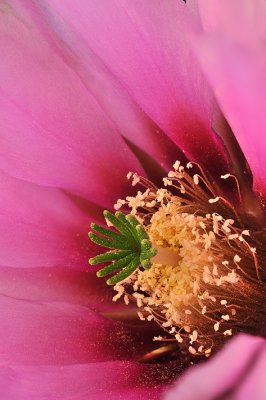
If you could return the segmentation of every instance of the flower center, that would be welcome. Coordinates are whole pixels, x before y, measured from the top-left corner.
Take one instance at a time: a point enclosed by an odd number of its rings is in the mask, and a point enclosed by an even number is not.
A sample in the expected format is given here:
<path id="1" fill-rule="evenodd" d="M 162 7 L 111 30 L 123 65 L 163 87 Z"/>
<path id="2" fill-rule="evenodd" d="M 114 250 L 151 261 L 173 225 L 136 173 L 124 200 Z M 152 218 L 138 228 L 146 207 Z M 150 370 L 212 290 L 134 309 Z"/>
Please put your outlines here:
<path id="1" fill-rule="evenodd" d="M 151 298 L 149 302 L 165 309 L 165 316 L 167 320 L 176 325 L 180 324 L 181 314 L 185 313 L 188 306 L 196 303 L 200 290 L 200 285 L 202 281 L 207 281 L 208 277 L 216 266 L 213 260 L 218 261 L 211 248 L 212 243 L 215 239 L 213 231 L 207 232 L 203 217 L 191 214 L 179 212 L 181 205 L 172 201 L 161 207 L 152 217 L 150 225 L 147 230 L 152 243 L 157 250 L 157 254 L 152 260 L 152 267 L 148 270 L 143 271 L 139 270 L 136 273 L 136 284 L 140 290 L 149 293 Z"/>
<path id="2" fill-rule="evenodd" d="M 253 234 L 242 226 L 235 208 L 224 198 L 217 196 L 205 174 L 197 164 L 188 163 L 185 168 L 176 162 L 173 169 L 163 181 L 166 188 L 158 189 L 150 182 L 134 174 L 129 173 L 133 186 L 140 184 L 145 190 L 137 192 L 136 196 L 118 200 L 115 209 L 126 208 L 127 215 L 119 211 L 114 214 L 105 211 L 105 218 L 119 231 L 107 230 L 93 223 L 92 227 L 98 235 L 90 232 L 90 238 L 98 244 L 111 248 L 110 252 L 97 256 L 90 260 L 91 264 L 112 261 L 109 265 L 97 272 L 99 277 L 123 269 L 107 281 L 117 292 L 113 300 L 123 297 L 126 304 L 132 299 L 139 309 L 138 314 L 141 320 L 156 321 L 163 329 L 164 335 L 153 339 L 161 341 L 176 341 L 184 344 L 191 354 L 204 354 L 208 357 L 213 346 L 222 343 L 225 337 L 230 336 L 235 332 L 258 325 L 261 317 L 259 303 L 263 300 L 264 287 L 259 277 L 260 269 Z M 198 172 L 193 175 L 188 172 L 193 168 Z M 221 179 L 228 179 L 232 175 L 226 174 Z"/>

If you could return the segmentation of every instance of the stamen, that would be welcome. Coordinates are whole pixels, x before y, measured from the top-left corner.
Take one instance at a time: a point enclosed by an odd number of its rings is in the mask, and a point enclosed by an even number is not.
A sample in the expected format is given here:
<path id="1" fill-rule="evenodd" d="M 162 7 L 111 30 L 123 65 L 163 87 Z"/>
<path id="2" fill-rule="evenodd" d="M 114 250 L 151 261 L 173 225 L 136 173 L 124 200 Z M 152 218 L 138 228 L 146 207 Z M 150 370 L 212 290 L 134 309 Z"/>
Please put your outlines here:
<path id="1" fill-rule="evenodd" d="M 93 242 L 110 250 L 89 260 L 90 264 L 109 263 L 97 272 L 97 276 L 102 277 L 113 274 L 107 281 L 117 293 L 112 300 L 124 299 L 125 304 L 134 301 L 138 310 L 137 314 L 142 321 L 155 321 L 165 333 L 164 337 L 160 335 L 153 339 L 157 341 L 174 341 L 177 345 L 187 346 L 187 351 L 196 356 L 203 355 L 210 356 L 213 348 L 219 346 L 226 338 L 239 330 L 248 331 L 265 318 L 265 312 L 260 306 L 264 300 L 264 288 L 260 275 L 259 257 L 263 254 L 256 236 L 250 227 L 246 228 L 234 205 L 215 191 L 207 176 L 198 164 L 190 162 L 184 167 L 177 160 L 163 181 L 165 188 L 158 188 L 152 183 L 134 173 L 130 172 L 127 177 L 132 180 L 132 186 L 139 185 L 144 189 L 138 191 L 136 195 L 117 200 L 115 210 L 122 208 L 127 212 L 103 212 L 110 230 L 96 224 L 91 224 L 92 232 L 88 233 Z M 221 176 L 222 180 L 232 177 L 240 194 L 237 178 L 229 173 Z M 194 172 L 189 174 L 192 167 Z"/>
<path id="2" fill-rule="evenodd" d="M 210 202 L 208 203 L 212 203 L 211 204 L 216 202 L 219 201 L 220 197 L 218 196 L 214 198 L 207 200 Z"/>

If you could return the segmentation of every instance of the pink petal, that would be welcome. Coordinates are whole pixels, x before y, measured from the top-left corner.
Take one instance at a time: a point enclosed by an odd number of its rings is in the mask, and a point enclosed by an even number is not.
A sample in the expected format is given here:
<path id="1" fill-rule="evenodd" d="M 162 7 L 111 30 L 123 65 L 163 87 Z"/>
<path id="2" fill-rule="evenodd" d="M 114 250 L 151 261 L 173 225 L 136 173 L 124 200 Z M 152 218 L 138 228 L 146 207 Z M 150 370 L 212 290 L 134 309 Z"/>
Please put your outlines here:
<path id="1" fill-rule="evenodd" d="M 95 53 L 90 48 L 81 36 L 74 30 L 61 18 L 46 8 L 43 3 L 34 5 L 31 10 L 33 18 L 37 21 L 38 25 L 50 40 L 54 46 L 56 42 L 59 49 L 60 47 L 60 42 L 64 41 L 71 49 L 72 57 L 78 65 L 78 73 L 89 92 L 93 94 L 104 111 L 110 118 L 122 136 L 126 138 L 141 149 L 145 149 L 148 155 L 152 157 L 165 169 L 169 170 L 176 158 L 179 150 L 159 128 L 143 111 L 136 103 L 129 94 L 118 79 Z M 22 0 L 23 4 L 26 6 L 26 2 Z"/>
<path id="2" fill-rule="evenodd" d="M 0 128 L 0 167 L 10 174 L 45 185 L 62 187 L 103 205 L 111 205 L 123 191 L 122 181 L 128 184 L 124 178 L 129 169 L 142 172 L 141 167 L 124 142 L 91 93 L 87 89 L 78 73 L 78 65 L 64 45 L 57 49 L 58 43 L 48 43 L 48 39 L 38 29 L 26 10 L 19 8 L 19 2 L 13 1 L 15 9 L 6 4 L 2 6 L 0 44 L 2 59 L 0 70 L 0 105 L 1 109 Z"/>
<path id="3" fill-rule="evenodd" d="M 217 154 L 221 155 L 221 166 L 226 164 L 223 148 L 219 140 L 210 129 L 211 119 L 212 98 L 199 70 L 197 63 L 191 51 L 187 33 L 199 28 L 196 18 L 182 1 L 169 0 L 166 4 L 158 0 L 153 2 L 152 11 L 148 2 L 136 1 L 116 1 L 115 3 L 107 1 L 95 1 L 74 3 L 68 0 L 60 3 L 53 0 L 47 0 L 52 16 L 57 10 L 58 16 L 72 25 L 85 40 L 90 49 L 97 55 L 120 81 L 135 101 L 170 138 L 185 151 L 187 156 L 200 161 L 211 168 L 210 163 L 215 159 L 218 168 Z M 204 159 L 201 158 L 204 150 Z"/>
<path id="4" fill-rule="evenodd" d="M 20 364 L 27 365 L 52 365 L 71 364 L 103 361 L 115 359 L 125 360 L 138 359 L 148 351 L 152 350 L 157 346 L 152 340 L 152 334 L 145 329 L 124 324 L 101 316 L 91 311 L 89 307 L 60 301 L 49 302 L 41 301 L 34 301 L 26 299 L 1 295 L 0 302 L 1 323 L 0 330 L 0 356 L 2 365 Z"/>
<path id="5" fill-rule="evenodd" d="M 259 39 L 265 37 L 266 32 L 265 27 L 266 5 L 264 0 L 257 0 L 254 2 L 247 0 L 223 0 L 222 2 L 218 0 L 200 0 L 198 3 L 203 26 L 205 31 L 218 31 L 229 36 L 233 39 L 245 43 L 255 42 Z"/>
<path id="6" fill-rule="evenodd" d="M 259 353 L 256 360 L 254 361 L 254 365 L 251 367 L 243 380 L 244 381 L 240 383 L 240 387 L 236 394 L 236 400 L 247 400 L 251 399 L 258 400 L 264 400 L 266 393 L 266 343 L 263 348 Z"/>
<path id="7" fill-rule="evenodd" d="M 214 35 L 198 39 L 196 51 L 206 74 L 219 102 L 220 106 L 232 129 L 251 167 L 254 177 L 254 184 L 256 189 L 266 195 L 266 184 L 265 180 L 266 168 L 265 160 L 266 148 L 266 144 L 263 133 L 266 128 L 266 119 L 264 107 L 266 99 L 266 81 L 265 76 L 266 58 L 259 52 L 255 49 L 239 46 L 226 40 L 220 36 Z"/>
<path id="8" fill-rule="evenodd" d="M 29 268 L 25 269 L 12 267 L 12 268 L 0 266 L 0 290 L 1 294 L 10 297 L 14 297 L 28 301 L 43 302 L 62 302 L 80 305 L 89 307 L 94 310 L 99 311 L 112 311 L 117 308 L 122 309 L 124 305 L 121 303 L 111 301 L 114 294 L 113 288 L 107 286 L 104 279 L 97 278 L 92 266 L 90 273 L 83 271 L 56 267 L 52 268 Z"/>
<path id="9" fill-rule="evenodd" d="M 0 262 L 1 266 L 30 267 L 60 266 L 87 269 L 88 253 L 94 248 L 88 238 L 87 233 L 89 229 L 90 217 L 79 210 L 69 198 L 58 189 L 46 188 L 11 177 L 0 172 L 0 189 L 1 193 L 0 200 Z"/>
<path id="10" fill-rule="evenodd" d="M 166 395 L 165 400 L 195 400 L 195 398 L 203 400 L 211 400 L 223 394 L 234 386 L 242 375 L 253 358 L 256 352 L 265 347 L 265 340 L 261 338 L 245 335 L 240 335 L 233 339 L 225 346 L 223 350 L 212 359 L 207 361 L 203 364 L 192 368 L 179 380 L 174 388 Z"/>
<path id="11" fill-rule="evenodd" d="M 151 366 L 138 364 L 131 362 L 113 361 L 109 362 L 75 365 L 66 365 L 58 367 L 33 367 L 13 366 L 9 368 L 0 368 L 0 384 L 1 394 L 5 400 L 87 400 L 104 400 L 108 399 L 113 400 L 125 399 L 130 400 L 159 400 L 163 385 L 153 380 L 152 377 L 158 366 Z"/>

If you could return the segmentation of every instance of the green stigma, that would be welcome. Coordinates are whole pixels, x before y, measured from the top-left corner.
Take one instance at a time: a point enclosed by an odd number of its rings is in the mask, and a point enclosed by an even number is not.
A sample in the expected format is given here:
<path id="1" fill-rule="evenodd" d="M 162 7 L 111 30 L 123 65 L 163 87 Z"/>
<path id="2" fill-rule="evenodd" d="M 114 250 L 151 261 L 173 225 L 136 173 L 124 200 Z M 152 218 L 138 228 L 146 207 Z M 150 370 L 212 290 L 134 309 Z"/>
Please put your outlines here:
<path id="1" fill-rule="evenodd" d="M 156 251 L 152 246 L 147 233 L 145 229 L 139 221 L 131 214 L 126 215 L 121 212 L 112 213 L 105 210 L 103 214 L 106 219 L 111 223 L 116 230 L 108 229 L 94 223 L 90 224 L 93 231 L 88 234 L 90 238 L 94 243 L 112 250 L 89 259 L 90 265 L 96 265 L 100 263 L 112 262 L 97 272 L 97 277 L 103 277 L 118 271 L 119 272 L 106 281 L 108 285 L 114 285 L 130 276 L 140 265 L 145 269 L 149 269 L 151 265 L 150 259 L 156 255 Z"/>

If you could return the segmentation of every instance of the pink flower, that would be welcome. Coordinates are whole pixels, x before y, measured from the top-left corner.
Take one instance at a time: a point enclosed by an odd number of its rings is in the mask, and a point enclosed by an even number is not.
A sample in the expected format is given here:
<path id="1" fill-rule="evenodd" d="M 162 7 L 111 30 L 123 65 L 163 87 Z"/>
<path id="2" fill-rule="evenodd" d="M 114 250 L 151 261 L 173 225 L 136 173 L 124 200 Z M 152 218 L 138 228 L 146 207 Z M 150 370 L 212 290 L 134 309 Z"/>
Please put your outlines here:
<path id="1" fill-rule="evenodd" d="M 232 128 L 253 170 L 256 188 L 265 194 L 263 177 L 265 148 L 261 134 L 263 110 L 254 106 L 254 99 L 262 100 L 264 87 L 259 84 L 263 69 L 249 85 L 250 99 L 241 86 L 242 75 L 235 77 L 234 66 L 243 61 L 249 75 L 255 65 L 247 64 L 223 43 L 223 37 L 208 32 L 215 27 L 216 16 L 208 20 L 209 11 L 200 10 L 209 31 L 203 32 L 196 4 L 173 0 L 148 2 L 142 1 L 103 1 L 10 0 L 1 3 L 0 118 L 1 245 L 0 249 L 2 293 L 0 297 L 1 317 L 1 366 L 0 381 L 1 395 L 5 400 L 46 399 L 158 399 L 168 383 L 184 368 L 186 359 L 179 359 L 163 364 L 145 364 L 137 361 L 158 347 L 152 340 L 154 333 L 149 324 L 134 321 L 128 324 L 104 317 L 108 313 L 114 315 L 122 307 L 111 302 L 113 294 L 87 265 L 87 259 L 98 252 L 86 236 L 92 221 L 101 221 L 102 209 L 112 207 L 117 198 L 130 194 L 125 176 L 129 171 L 134 171 L 157 182 L 168 171 L 175 160 L 187 158 L 199 162 L 215 181 L 221 174 L 235 171 L 230 160 L 231 154 L 213 129 L 214 96 L 199 67 L 198 59 Z M 220 61 L 224 50 L 232 59 L 225 76 Z M 235 90 L 232 105 L 227 86 Z M 210 48 L 214 65 L 203 60 L 210 55 Z M 244 129 L 240 122 L 244 112 L 246 118 Z M 228 74 L 234 80 L 235 88 L 227 78 Z M 224 89 L 217 91 L 217 83 Z"/>

